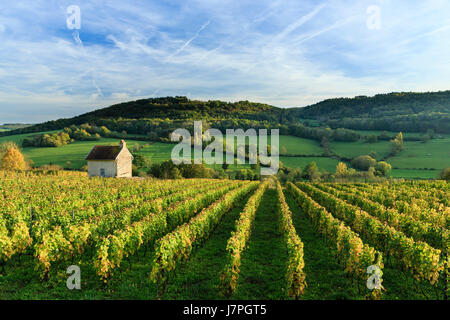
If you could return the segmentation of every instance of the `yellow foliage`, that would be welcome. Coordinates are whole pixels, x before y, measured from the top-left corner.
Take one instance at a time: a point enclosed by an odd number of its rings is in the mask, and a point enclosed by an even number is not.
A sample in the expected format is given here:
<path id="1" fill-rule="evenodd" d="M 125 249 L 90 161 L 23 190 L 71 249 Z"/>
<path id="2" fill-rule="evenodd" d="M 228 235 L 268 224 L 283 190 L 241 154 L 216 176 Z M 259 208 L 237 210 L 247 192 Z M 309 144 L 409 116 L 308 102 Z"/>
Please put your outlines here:
<path id="1" fill-rule="evenodd" d="M 336 175 L 339 176 L 344 176 L 348 173 L 347 169 L 347 165 L 345 163 L 341 162 L 340 161 L 336 167 Z"/>
<path id="2" fill-rule="evenodd" d="M 14 147 L 11 147 L 7 149 L 2 158 L 1 165 L 0 169 L 7 170 L 25 170 L 27 166 L 24 157 L 18 148 Z"/>

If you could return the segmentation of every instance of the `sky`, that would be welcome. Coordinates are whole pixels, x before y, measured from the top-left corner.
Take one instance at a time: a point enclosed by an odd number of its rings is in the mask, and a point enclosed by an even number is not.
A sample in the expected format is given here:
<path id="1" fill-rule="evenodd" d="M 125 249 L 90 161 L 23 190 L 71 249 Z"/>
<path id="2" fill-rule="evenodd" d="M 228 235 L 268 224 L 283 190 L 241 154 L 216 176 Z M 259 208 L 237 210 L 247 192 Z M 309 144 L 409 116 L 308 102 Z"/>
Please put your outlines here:
<path id="1" fill-rule="evenodd" d="M 433 91 L 450 90 L 450 0 L 361 0 L 355 1 L 339 0 L 197 0 L 169 1 L 139 0 L 26 0 L 14 1 L 0 0 L 0 123 L 34 123 L 77 115 L 116 103 L 144 98 L 164 96 L 186 96 L 191 99 L 235 101 L 246 100 L 271 104 L 280 107 L 301 107 L 334 97 L 349 97 L 399 91 Z"/>

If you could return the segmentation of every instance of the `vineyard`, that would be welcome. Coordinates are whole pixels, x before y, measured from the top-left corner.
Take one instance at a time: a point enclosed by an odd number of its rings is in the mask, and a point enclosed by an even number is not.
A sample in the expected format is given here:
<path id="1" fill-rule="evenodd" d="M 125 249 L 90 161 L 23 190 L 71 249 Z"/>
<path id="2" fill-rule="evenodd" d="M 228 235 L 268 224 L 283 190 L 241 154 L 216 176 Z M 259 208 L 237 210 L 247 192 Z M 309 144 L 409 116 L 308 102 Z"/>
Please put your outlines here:
<path id="1" fill-rule="evenodd" d="M 89 178 L 81 173 L 61 172 L 57 174 L 10 173 L 0 172 L 0 299 L 358 299 L 448 299 L 450 203 L 450 185 L 442 181 L 421 181 L 363 184 L 288 183 L 285 187 L 273 178 L 262 182 L 249 181 L 200 179 L 163 180 L 149 179 L 111 179 Z M 67 268 L 73 265 L 81 268 L 81 290 L 67 289 Z"/>

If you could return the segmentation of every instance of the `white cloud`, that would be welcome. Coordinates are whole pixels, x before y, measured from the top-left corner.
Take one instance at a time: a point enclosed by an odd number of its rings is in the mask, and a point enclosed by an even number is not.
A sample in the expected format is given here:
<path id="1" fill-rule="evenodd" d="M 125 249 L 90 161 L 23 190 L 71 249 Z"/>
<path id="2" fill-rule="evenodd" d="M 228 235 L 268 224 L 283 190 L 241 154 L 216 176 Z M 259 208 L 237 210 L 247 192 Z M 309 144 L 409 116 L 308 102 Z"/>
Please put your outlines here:
<path id="1" fill-rule="evenodd" d="M 450 44 L 450 20 L 444 15 L 450 4 L 441 0 L 403 2 L 399 1 L 362 1 L 349 6 L 334 0 L 317 2 L 292 0 L 274 1 L 191 1 L 167 4 L 156 1 L 139 2 L 95 1 L 80 4 L 82 15 L 82 28 L 74 39 L 72 30 L 65 30 L 65 5 L 73 4 L 67 1 L 57 5 L 50 1 L 30 0 L 26 4 L 15 2 L 0 9 L 0 122 L 20 121 L 27 121 L 27 116 L 39 121 L 77 114 L 118 102 L 153 96 L 182 95 L 188 92 L 191 98 L 259 101 L 281 106 L 302 106 L 335 96 L 369 95 L 388 91 L 447 90 L 450 79 L 450 61 L 447 56 Z M 382 28 L 375 31 L 366 29 L 366 7 L 375 3 L 381 7 Z"/>

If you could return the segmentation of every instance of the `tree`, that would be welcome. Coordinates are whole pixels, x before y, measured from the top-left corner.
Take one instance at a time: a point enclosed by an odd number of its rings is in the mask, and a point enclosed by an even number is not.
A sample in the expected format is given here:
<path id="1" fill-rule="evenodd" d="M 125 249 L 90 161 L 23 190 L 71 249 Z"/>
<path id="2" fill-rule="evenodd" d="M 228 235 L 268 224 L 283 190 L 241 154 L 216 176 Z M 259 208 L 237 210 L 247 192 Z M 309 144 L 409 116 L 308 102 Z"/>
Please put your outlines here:
<path id="1" fill-rule="evenodd" d="M 0 168 L 4 170 L 25 170 L 27 167 L 24 157 L 20 151 L 17 146 L 9 146 L 4 153 L 1 160 L 1 166 Z"/>
<path id="2" fill-rule="evenodd" d="M 179 179 L 183 178 L 178 168 L 176 167 L 174 167 L 170 169 L 170 178 L 175 179 Z"/>
<path id="3" fill-rule="evenodd" d="M 392 155 L 396 155 L 397 154 L 401 151 L 403 150 L 403 137 L 402 132 L 399 132 L 394 139 L 389 142 L 391 142 L 392 150 Z"/>
<path id="4" fill-rule="evenodd" d="M 302 176 L 302 172 L 300 168 L 296 168 L 294 169 L 290 169 L 287 175 L 287 180 L 289 181 L 296 182 L 301 180 Z"/>
<path id="5" fill-rule="evenodd" d="M 381 161 L 377 163 L 375 167 L 376 172 L 375 173 L 380 176 L 385 176 L 390 172 L 392 168 L 391 165 L 384 161 Z"/>
<path id="6" fill-rule="evenodd" d="M 100 129 L 100 135 L 106 137 L 110 134 L 111 134 L 111 131 L 105 126 L 101 126 Z"/>
<path id="7" fill-rule="evenodd" d="M 339 177 L 344 177 L 348 174 L 347 165 L 345 163 L 341 162 L 340 161 L 336 167 L 336 176 Z"/>
<path id="8" fill-rule="evenodd" d="M 320 174 L 319 169 L 316 163 L 314 162 L 310 162 L 310 163 L 306 165 L 303 171 L 303 178 L 313 181 L 318 179 L 320 178 Z"/>
<path id="9" fill-rule="evenodd" d="M 140 169 L 147 170 L 150 168 L 151 164 L 151 159 L 140 154 L 132 153 L 134 159 L 133 160 L 133 165 L 135 165 L 137 169 Z"/>
<path id="10" fill-rule="evenodd" d="M 364 171 L 366 171 L 371 167 L 375 167 L 376 163 L 376 160 L 371 157 L 367 155 L 363 155 L 353 159 L 351 162 L 351 166 L 356 169 Z"/>
<path id="11" fill-rule="evenodd" d="M 450 167 L 446 167 L 448 168 L 443 169 L 440 174 L 440 178 L 444 180 L 450 181 Z"/>

